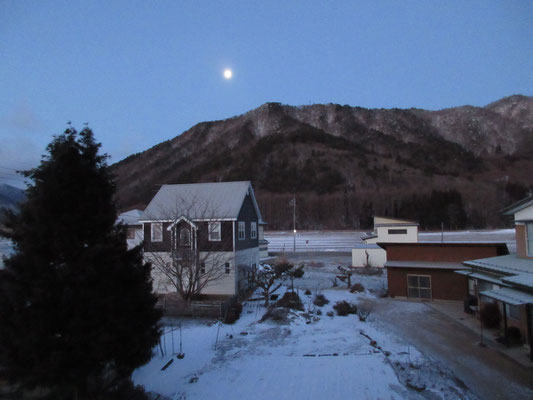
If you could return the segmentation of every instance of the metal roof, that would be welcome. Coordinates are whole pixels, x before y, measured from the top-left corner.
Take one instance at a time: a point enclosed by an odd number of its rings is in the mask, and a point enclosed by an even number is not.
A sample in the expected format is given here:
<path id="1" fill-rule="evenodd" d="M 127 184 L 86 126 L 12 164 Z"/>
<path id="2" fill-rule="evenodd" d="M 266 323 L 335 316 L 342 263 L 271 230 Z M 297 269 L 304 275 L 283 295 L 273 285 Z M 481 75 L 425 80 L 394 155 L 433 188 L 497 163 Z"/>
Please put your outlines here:
<path id="1" fill-rule="evenodd" d="M 133 209 L 128 211 L 127 211 L 120 214 L 119 215 L 117 219 L 117 223 L 122 223 L 126 225 L 140 225 L 139 219 L 142 214 L 142 210 L 137 209 Z"/>
<path id="2" fill-rule="evenodd" d="M 529 274 L 533 274 L 533 259 L 528 259 L 517 257 L 516 254 L 509 254 L 507 255 L 494 257 L 474 260 L 464 262 L 465 265 L 472 267 L 491 271 L 505 275 L 516 275 L 525 273 Z"/>
<path id="3" fill-rule="evenodd" d="M 499 211 L 504 215 L 510 215 L 514 214 L 519 211 L 532 205 L 533 205 L 533 195 L 531 195 L 519 201 L 508 206 L 501 210 Z"/>
<path id="4" fill-rule="evenodd" d="M 418 268 L 435 269 L 439 269 L 460 270 L 467 268 L 459 262 L 445 262 L 423 261 L 398 261 L 392 260 L 385 263 L 384 267 L 401 268 Z"/>
<path id="5" fill-rule="evenodd" d="M 463 270 L 455 272 L 459 274 L 467 276 L 468 278 L 472 278 L 477 279 L 496 284 L 505 286 L 509 286 L 503 283 L 501 279 L 494 277 L 489 276 L 485 274 L 474 272 L 471 270 Z"/>
<path id="6" fill-rule="evenodd" d="M 479 294 L 511 305 L 521 305 L 530 303 L 533 304 L 533 294 L 530 294 L 520 291 L 509 288 L 501 288 L 492 290 L 484 291 Z"/>
<path id="7" fill-rule="evenodd" d="M 524 273 L 526 274 L 521 274 L 510 277 L 503 277 L 502 280 L 504 282 L 509 283 L 515 286 L 521 287 L 533 290 L 533 273 Z"/>
<path id="8" fill-rule="evenodd" d="M 240 181 L 238 182 L 222 182 L 187 184 L 162 185 L 141 216 L 139 221 L 155 221 L 160 220 L 173 221 L 177 218 L 184 216 L 192 220 L 233 220 L 237 219 L 246 195 L 250 194 L 257 214 L 259 223 L 263 223 L 250 181 Z"/>

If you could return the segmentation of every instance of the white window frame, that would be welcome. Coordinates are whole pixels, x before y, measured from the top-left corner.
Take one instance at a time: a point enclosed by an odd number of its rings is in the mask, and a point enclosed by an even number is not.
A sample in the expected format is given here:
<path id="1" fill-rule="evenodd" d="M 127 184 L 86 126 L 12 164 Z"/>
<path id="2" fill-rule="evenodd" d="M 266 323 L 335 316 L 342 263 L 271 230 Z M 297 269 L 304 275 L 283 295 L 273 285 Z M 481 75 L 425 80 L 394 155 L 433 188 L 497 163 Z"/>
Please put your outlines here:
<path id="1" fill-rule="evenodd" d="M 211 241 L 221 241 L 221 222 L 208 222 L 208 240 Z M 211 235 L 214 233 L 218 233 L 218 238 Z"/>
<path id="2" fill-rule="evenodd" d="M 151 223 L 151 241 L 154 242 L 162 242 L 163 240 L 163 224 L 159 222 L 155 222 Z M 160 237 L 159 239 L 155 238 L 155 227 L 159 227 Z"/>
<path id="3" fill-rule="evenodd" d="M 431 300 L 432 298 L 432 288 L 431 275 L 413 274 L 407 274 L 406 280 L 407 288 L 407 297 L 410 298 L 417 298 L 423 300 Z M 417 277 L 418 279 L 418 286 L 410 286 L 409 283 L 409 277 Z M 429 280 L 429 287 L 424 286 L 420 286 L 420 279 L 421 277 L 430 279 Z M 414 289 L 418 290 L 419 295 L 418 297 L 412 296 L 409 295 L 409 289 Z M 420 296 L 420 290 L 429 290 L 429 297 L 424 297 Z"/>
<path id="4" fill-rule="evenodd" d="M 251 222 L 251 237 L 252 239 L 256 239 L 257 237 L 257 222 Z"/>
<path id="5" fill-rule="evenodd" d="M 241 240 L 245 240 L 246 238 L 246 226 L 244 221 L 238 221 L 238 239 Z"/>
<path id="6" fill-rule="evenodd" d="M 126 237 L 128 240 L 135 239 L 136 237 L 136 228 L 134 227 L 126 227 Z"/>

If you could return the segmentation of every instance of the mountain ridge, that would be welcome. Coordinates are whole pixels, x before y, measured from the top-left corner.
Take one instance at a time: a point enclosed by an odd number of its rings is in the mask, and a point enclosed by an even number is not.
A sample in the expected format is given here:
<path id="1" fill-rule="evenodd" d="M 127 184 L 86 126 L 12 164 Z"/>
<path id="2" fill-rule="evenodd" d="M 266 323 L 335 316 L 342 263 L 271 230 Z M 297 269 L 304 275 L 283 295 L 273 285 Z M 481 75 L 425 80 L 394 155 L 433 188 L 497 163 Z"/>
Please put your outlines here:
<path id="1" fill-rule="evenodd" d="M 462 225 L 486 227 L 503 221 L 487 215 L 476 216 L 473 210 L 476 192 L 486 198 L 488 210 L 495 211 L 531 186 L 531 179 L 525 171 L 533 169 L 530 155 L 533 150 L 533 97 L 514 95 L 495 101 L 483 107 L 463 106 L 434 111 L 419 109 L 370 109 L 332 104 L 293 106 L 270 102 L 240 115 L 223 120 L 198 123 L 182 134 L 114 164 L 111 168 L 117 177 L 117 200 L 121 208 L 146 205 L 157 188 L 156 184 L 251 179 L 258 194 L 259 203 L 266 208 L 282 204 L 287 196 L 305 193 L 310 210 L 316 208 L 321 200 L 347 202 L 353 210 L 323 217 L 301 215 L 301 223 L 311 228 L 355 228 L 365 225 L 363 212 L 395 213 L 412 212 L 405 208 L 405 204 L 421 201 L 414 194 L 430 199 L 432 190 L 457 191 L 466 215 Z M 283 229 L 286 225 L 284 213 L 270 216 L 271 227 Z"/>

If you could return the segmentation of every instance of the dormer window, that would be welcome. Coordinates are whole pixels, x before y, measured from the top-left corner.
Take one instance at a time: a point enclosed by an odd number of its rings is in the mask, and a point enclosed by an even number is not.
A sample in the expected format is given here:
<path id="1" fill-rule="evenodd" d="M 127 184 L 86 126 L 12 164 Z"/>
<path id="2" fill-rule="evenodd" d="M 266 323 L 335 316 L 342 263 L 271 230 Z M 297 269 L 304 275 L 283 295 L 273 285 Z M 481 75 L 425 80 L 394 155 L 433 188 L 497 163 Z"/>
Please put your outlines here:
<path id="1" fill-rule="evenodd" d="M 180 229 L 179 238 L 179 245 L 182 247 L 190 247 L 191 245 L 191 233 L 190 229 L 184 227 Z"/>

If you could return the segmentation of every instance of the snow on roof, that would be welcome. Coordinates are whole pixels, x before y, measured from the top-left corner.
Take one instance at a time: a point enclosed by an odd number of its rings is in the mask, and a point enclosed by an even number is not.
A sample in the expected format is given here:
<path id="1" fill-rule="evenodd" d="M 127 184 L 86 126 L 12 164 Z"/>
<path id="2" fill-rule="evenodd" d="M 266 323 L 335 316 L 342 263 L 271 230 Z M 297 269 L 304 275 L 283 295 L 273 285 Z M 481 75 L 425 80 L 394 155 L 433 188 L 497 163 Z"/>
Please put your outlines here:
<path id="1" fill-rule="evenodd" d="M 516 275 L 525 273 L 528 274 L 533 274 L 533 259 L 528 259 L 517 257 L 516 254 L 509 254 L 507 255 L 494 257 L 474 260 L 464 262 L 465 265 L 490 271 L 506 275 Z"/>
<path id="2" fill-rule="evenodd" d="M 392 260 L 385 263 L 384 267 L 401 268 L 416 268 L 439 269 L 463 270 L 467 268 L 459 262 L 446 262 L 424 261 L 398 261 Z"/>
<path id="3" fill-rule="evenodd" d="M 185 216 L 192 220 L 203 219 L 228 219 L 233 220 L 237 219 L 246 195 L 250 194 L 258 216 L 259 223 L 263 223 L 250 181 L 240 181 L 238 182 L 222 182 L 187 184 L 181 184 L 163 185 L 151 201 L 142 215 L 140 221 L 167 220 L 173 220 L 178 217 Z"/>
<path id="4" fill-rule="evenodd" d="M 500 285 L 506 286 L 508 286 L 503 283 L 501 279 L 484 274 L 476 272 L 474 272 L 471 270 L 463 270 L 455 272 L 458 274 L 464 275 L 470 278 L 473 278 Z"/>
<path id="5" fill-rule="evenodd" d="M 502 278 L 502 281 L 508 283 L 512 284 L 514 286 L 522 287 L 526 288 L 533 289 L 533 273 L 524 273 L 526 274 L 521 274 L 510 277 L 506 277 Z"/>
<path id="6" fill-rule="evenodd" d="M 533 294 L 529 294 L 524 292 L 509 288 L 500 288 L 481 292 L 480 295 L 504 302 L 504 303 L 512 305 L 520 305 L 529 303 L 533 304 Z"/>
<path id="7" fill-rule="evenodd" d="M 140 224 L 139 219 L 142 213 L 142 210 L 137 209 L 133 209 L 128 211 L 127 211 L 120 214 L 117 219 L 117 223 L 122 223 L 126 225 L 136 225 Z"/>
<path id="8" fill-rule="evenodd" d="M 381 226 L 419 226 L 418 222 L 410 220 L 393 218 L 378 216 L 374 216 L 374 227 Z"/>

